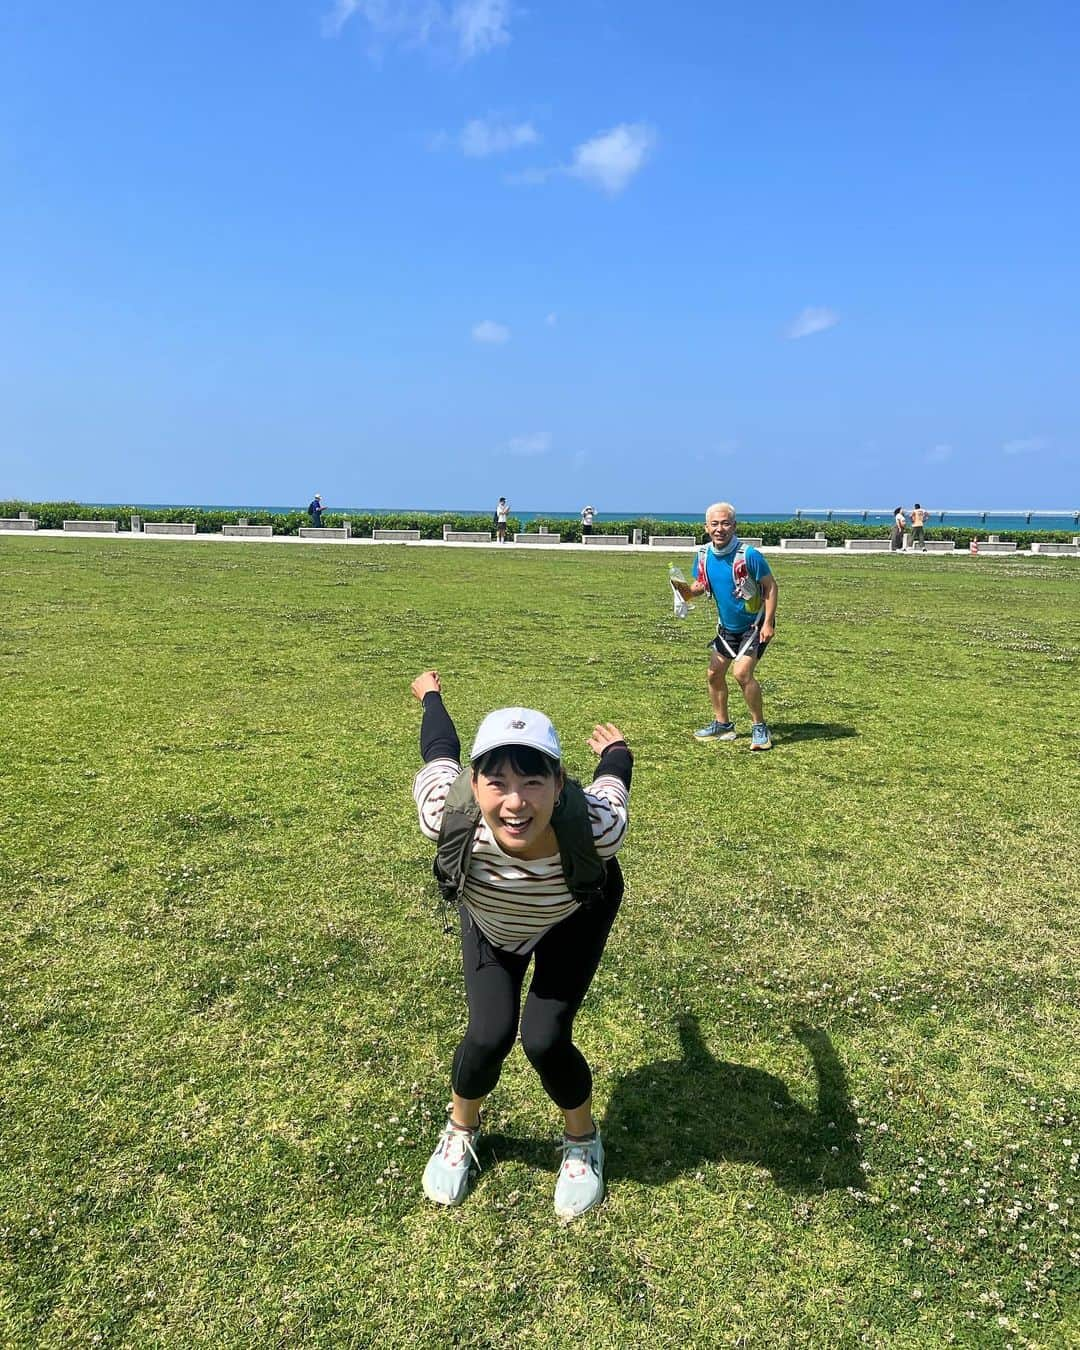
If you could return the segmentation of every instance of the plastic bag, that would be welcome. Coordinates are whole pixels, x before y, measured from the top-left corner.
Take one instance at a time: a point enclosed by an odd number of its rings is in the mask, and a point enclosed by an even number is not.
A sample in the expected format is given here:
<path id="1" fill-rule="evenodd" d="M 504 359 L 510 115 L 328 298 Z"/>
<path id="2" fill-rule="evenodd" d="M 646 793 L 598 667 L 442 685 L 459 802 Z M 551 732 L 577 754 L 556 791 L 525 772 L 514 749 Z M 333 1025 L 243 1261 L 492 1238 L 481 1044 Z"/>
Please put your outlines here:
<path id="1" fill-rule="evenodd" d="M 676 587 L 675 582 L 687 584 L 685 576 L 679 567 L 673 564 L 668 568 L 668 577 L 673 595 L 673 607 L 674 617 L 681 619 L 688 617 L 690 611 L 694 609 L 694 604 L 684 599 Z"/>

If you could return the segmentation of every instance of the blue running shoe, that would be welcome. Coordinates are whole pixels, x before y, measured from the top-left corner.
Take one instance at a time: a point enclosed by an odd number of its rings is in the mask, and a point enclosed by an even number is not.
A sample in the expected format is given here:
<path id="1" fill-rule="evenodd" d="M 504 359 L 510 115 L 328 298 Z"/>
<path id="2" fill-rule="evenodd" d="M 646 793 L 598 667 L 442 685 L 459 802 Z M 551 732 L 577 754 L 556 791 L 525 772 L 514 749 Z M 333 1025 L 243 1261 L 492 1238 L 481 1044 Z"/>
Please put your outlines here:
<path id="1" fill-rule="evenodd" d="M 555 1193 L 555 1208 L 557 1216 L 564 1221 L 569 1221 L 585 1213 L 599 1203 L 604 1194 L 603 1168 L 604 1150 L 598 1127 L 590 1139 L 576 1140 L 564 1135 L 561 1145 L 562 1161 Z"/>
<path id="2" fill-rule="evenodd" d="M 750 751 L 768 751 L 773 747 L 766 722 L 754 723 L 752 729 Z"/>
<path id="3" fill-rule="evenodd" d="M 707 726 L 694 731 L 695 739 L 703 740 L 712 739 L 730 741 L 736 739 L 736 733 L 734 721 L 722 722 L 715 720 Z"/>
<path id="4" fill-rule="evenodd" d="M 436 1204 L 455 1206 L 461 1203 L 466 1196 L 473 1167 L 481 1170 L 474 1146 L 481 1129 L 464 1129 L 448 1121 L 441 1134 L 435 1149 L 425 1168 L 422 1183 L 425 1195 Z"/>

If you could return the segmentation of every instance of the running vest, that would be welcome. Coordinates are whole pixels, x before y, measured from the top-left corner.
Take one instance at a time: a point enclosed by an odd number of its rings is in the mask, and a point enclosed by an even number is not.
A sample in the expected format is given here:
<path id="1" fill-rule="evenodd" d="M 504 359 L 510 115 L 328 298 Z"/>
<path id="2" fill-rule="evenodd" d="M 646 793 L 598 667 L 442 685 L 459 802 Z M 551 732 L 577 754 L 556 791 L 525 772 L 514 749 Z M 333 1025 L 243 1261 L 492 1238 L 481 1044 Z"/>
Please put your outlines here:
<path id="1" fill-rule="evenodd" d="M 749 572 L 745 559 L 746 551 L 749 546 L 740 541 L 732 559 L 733 587 L 733 594 L 743 602 L 743 607 L 749 615 L 757 615 L 761 609 L 760 584 Z M 709 587 L 706 562 L 711 545 L 703 545 L 698 551 L 694 574 Z"/>
<path id="2" fill-rule="evenodd" d="M 576 901 L 585 908 L 603 898 L 607 867 L 596 851 L 584 788 L 577 780 L 567 778 L 551 819 L 568 888 Z M 461 898 L 475 840 L 475 830 L 483 818 L 472 792 L 470 771 L 466 766 L 451 785 L 446 800 L 433 869 L 442 896 L 447 905 L 455 905 Z"/>

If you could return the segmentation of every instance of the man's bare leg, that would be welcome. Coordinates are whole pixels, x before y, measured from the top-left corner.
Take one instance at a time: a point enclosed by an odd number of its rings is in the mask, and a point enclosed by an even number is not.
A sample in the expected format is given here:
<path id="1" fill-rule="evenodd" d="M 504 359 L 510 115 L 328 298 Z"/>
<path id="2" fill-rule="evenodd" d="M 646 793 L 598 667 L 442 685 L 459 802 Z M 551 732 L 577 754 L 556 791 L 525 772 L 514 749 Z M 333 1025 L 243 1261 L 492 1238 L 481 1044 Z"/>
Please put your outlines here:
<path id="1" fill-rule="evenodd" d="M 752 656 L 744 656 L 734 663 L 733 673 L 742 690 L 747 706 L 755 723 L 763 723 L 765 719 L 763 713 L 762 692 L 761 687 L 755 676 L 757 658 Z"/>
<path id="2" fill-rule="evenodd" d="M 729 721 L 728 710 L 729 706 L 728 697 L 727 670 L 731 663 L 729 658 L 722 658 L 714 653 L 710 658 L 707 680 L 709 693 L 713 708 L 715 720 L 723 724 Z"/>

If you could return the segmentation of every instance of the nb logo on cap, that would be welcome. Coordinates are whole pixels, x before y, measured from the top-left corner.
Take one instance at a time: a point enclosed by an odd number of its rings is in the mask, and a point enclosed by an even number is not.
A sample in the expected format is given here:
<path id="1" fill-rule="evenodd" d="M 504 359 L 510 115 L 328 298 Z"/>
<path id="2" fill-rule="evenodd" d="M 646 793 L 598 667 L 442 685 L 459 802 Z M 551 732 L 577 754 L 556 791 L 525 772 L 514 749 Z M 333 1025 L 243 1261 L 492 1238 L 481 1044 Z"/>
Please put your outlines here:
<path id="1" fill-rule="evenodd" d="M 514 720 L 509 724 L 510 728 L 518 730 L 525 728 L 526 724 L 524 721 L 518 720 Z"/>

